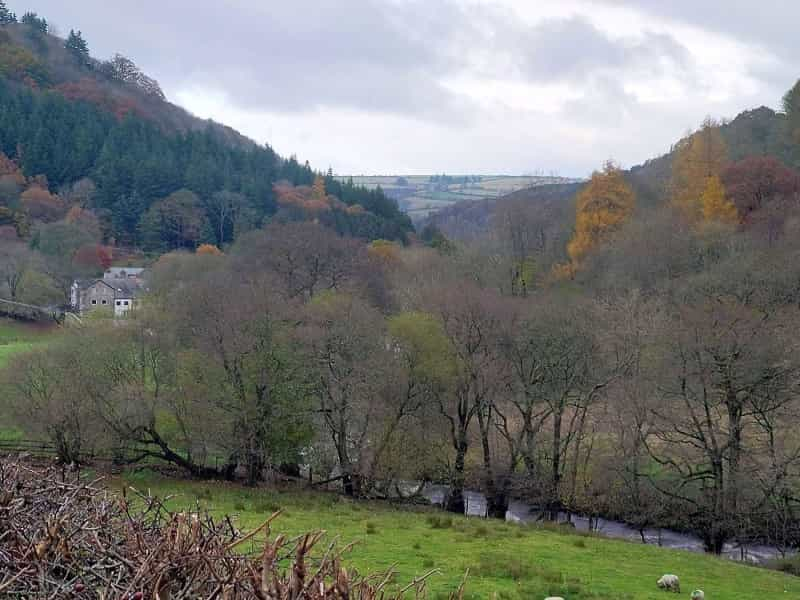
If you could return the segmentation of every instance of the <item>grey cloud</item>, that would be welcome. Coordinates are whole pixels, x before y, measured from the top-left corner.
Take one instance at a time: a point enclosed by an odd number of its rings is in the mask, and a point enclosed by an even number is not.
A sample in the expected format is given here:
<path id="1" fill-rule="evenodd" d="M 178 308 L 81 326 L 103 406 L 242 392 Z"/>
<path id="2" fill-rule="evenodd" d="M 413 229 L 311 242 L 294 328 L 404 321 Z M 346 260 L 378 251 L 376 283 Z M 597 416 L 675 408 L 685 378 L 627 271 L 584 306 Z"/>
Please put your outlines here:
<path id="1" fill-rule="evenodd" d="M 112 2 L 105 0 L 84 0 L 76 12 L 74 4 L 55 0 L 37 0 L 37 10 L 63 30 L 82 29 L 94 52 L 106 56 L 118 51 L 131 57 L 170 90 L 187 85 L 223 89 L 239 107 L 291 112 L 332 106 L 409 115 L 424 118 L 453 119 L 468 112 L 470 106 L 443 87 L 439 76 L 458 66 L 459 55 L 446 50 L 451 36 L 471 27 L 469 20 L 460 20 L 461 10 L 429 11 L 424 4 L 411 3 L 395 4 L 372 0 L 265 2 L 195 2 L 191 0 Z M 22 12 L 22 2 L 9 2 L 12 9 Z"/>
<path id="2" fill-rule="evenodd" d="M 662 152 L 690 126 L 696 126 L 705 114 L 732 116 L 737 110 L 776 98 L 791 84 L 791 73 L 800 60 L 800 48 L 794 30 L 800 8 L 780 0 L 698 2 L 694 0 L 592 0 L 573 3 L 575 16 L 528 25 L 511 9 L 485 2 L 448 0 L 6 0 L 18 14 L 31 7 L 58 25 L 62 35 L 71 28 L 82 29 L 96 57 L 127 54 L 168 91 L 223 91 L 248 121 L 240 124 L 246 134 L 265 126 L 256 115 L 267 113 L 283 126 L 285 151 L 295 151 L 300 143 L 306 158 L 324 157 L 322 165 L 347 154 L 364 170 L 402 164 L 430 171 L 561 169 L 564 174 L 584 174 L 609 155 L 631 164 Z M 710 105 L 708 87 L 714 81 L 699 72 L 683 42 L 661 31 L 666 18 L 763 46 L 783 60 L 783 64 L 758 66 L 763 71 L 747 73 L 764 87 L 745 98 L 727 98 Z M 464 81 L 526 83 L 535 89 L 553 83 L 562 84 L 579 97 L 544 115 L 498 103 L 480 108 L 469 97 L 447 89 L 446 80 L 463 75 Z M 612 38 L 592 23 L 610 3 L 642 11 L 654 30 L 632 31 L 630 36 Z M 676 103 L 639 101 L 626 86 L 652 80 L 654 74 L 678 80 L 686 95 Z M 308 140 L 300 138 L 310 122 L 317 124 Z"/>
<path id="3" fill-rule="evenodd" d="M 800 19 L 800 3 L 789 0 L 762 0 L 756 3 L 751 0 L 724 0 L 716 2 L 691 0 L 599 0 L 607 5 L 626 6 L 659 18 L 666 18 L 729 36 L 739 41 L 759 45 L 773 52 L 781 58 L 797 62 L 800 57 L 800 46 L 797 42 L 797 24 Z"/>
<path id="4" fill-rule="evenodd" d="M 620 128 L 631 121 L 633 115 L 639 108 L 636 98 L 626 92 L 619 82 L 611 78 L 602 76 L 594 79 L 585 89 L 585 93 L 581 98 L 565 102 L 562 109 L 564 116 L 573 122 L 590 127 L 597 127 L 601 125 L 605 127 Z"/>
<path id="5" fill-rule="evenodd" d="M 670 35 L 648 32 L 644 32 L 641 37 L 633 38 L 613 39 L 582 17 L 573 17 L 566 19 L 553 19 L 541 22 L 535 27 L 512 38 L 513 48 L 519 52 L 518 64 L 523 77 L 536 81 L 575 81 L 600 73 L 607 77 L 611 71 L 622 74 L 645 68 L 648 72 L 661 71 L 668 67 L 680 70 L 688 70 L 691 62 L 688 50 Z"/>
<path id="6" fill-rule="evenodd" d="M 487 5 L 457 4 L 451 0 L 398 2 L 383 0 L 325 0 L 196 2 L 191 0 L 120 2 L 104 0 L 83 0 L 78 3 L 56 0 L 37 0 L 37 10 L 65 31 L 72 27 L 83 30 L 94 52 L 104 57 L 118 51 L 131 57 L 169 91 L 188 88 L 222 90 L 238 108 L 287 113 L 336 108 L 401 115 L 461 126 L 479 113 L 472 101 L 447 89 L 442 81 L 448 76 L 476 68 L 469 61 L 474 52 L 489 54 L 489 70 L 504 62 L 520 79 L 533 83 L 559 81 L 584 82 L 596 76 L 620 77 L 638 69 L 685 68 L 689 57 L 684 48 L 669 36 L 647 33 L 640 39 L 611 39 L 584 18 L 550 20 L 528 29 L 512 12 Z M 10 1 L 11 8 L 23 12 L 22 0 Z"/>

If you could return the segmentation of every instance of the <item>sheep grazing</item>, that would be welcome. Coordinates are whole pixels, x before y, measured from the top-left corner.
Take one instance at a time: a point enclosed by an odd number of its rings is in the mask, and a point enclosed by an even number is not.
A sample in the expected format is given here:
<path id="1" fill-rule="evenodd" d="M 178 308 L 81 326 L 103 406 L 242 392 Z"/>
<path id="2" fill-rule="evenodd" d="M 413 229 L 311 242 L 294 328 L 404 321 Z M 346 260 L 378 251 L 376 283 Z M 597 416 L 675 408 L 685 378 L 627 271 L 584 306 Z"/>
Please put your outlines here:
<path id="1" fill-rule="evenodd" d="M 703 591 L 701 590 L 697 590 L 693 591 L 691 596 L 691 600 L 705 600 L 705 596 Z"/>
<path id="2" fill-rule="evenodd" d="M 658 580 L 657 584 L 660 589 L 667 591 L 676 593 L 680 593 L 680 585 L 678 576 L 671 574 L 665 574 Z"/>

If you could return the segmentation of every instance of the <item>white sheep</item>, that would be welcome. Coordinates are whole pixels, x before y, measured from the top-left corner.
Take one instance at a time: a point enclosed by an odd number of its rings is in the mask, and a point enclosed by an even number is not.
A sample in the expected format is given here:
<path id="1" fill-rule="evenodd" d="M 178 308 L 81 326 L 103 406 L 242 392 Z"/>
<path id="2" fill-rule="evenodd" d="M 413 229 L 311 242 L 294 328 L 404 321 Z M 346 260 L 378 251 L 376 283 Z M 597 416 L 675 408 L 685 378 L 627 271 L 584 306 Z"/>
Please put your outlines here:
<path id="1" fill-rule="evenodd" d="M 691 600 L 705 600 L 705 596 L 703 591 L 701 590 L 697 590 L 693 591 L 691 596 Z"/>
<path id="2" fill-rule="evenodd" d="M 671 574 L 665 574 L 658 580 L 657 584 L 660 589 L 667 591 L 676 593 L 680 593 L 680 585 L 678 576 Z"/>

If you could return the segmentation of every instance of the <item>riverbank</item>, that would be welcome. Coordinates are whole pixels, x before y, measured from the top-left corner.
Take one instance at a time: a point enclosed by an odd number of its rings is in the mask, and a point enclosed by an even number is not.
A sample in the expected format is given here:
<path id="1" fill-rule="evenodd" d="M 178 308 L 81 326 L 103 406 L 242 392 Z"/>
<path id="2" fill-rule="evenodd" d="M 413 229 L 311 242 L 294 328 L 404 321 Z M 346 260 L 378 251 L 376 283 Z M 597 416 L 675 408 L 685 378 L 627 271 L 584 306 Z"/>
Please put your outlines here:
<path id="1" fill-rule="evenodd" d="M 358 542 L 351 552 L 352 563 L 361 570 L 378 571 L 396 564 L 398 581 L 406 581 L 435 567 L 442 571 L 428 582 L 434 597 L 457 586 L 468 569 L 467 598 L 535 599 L 553 595 L 575 600 L 596 599 L 659 600 L 665 598 L 654 582 L 666 572 L 679 574 L 683 590 L 702 589 L 714 600 L 749 600 L 760 597 L 800 598 L 800 578 L 740 564 L 725 559 L 611 539 L 550 527 L 453 516 L 429 507 L 394 507 L 387 503 L 349 501 L 335 494 L 291 490 L 277 491 L 247 488 L 227 483 L 174 480 L 146 472 L 115 479 L 114 486 L 132 485 L 162 497 L 173 496 L 168 503 L 174 508 L 191 509 L 199 504 L 218 516 L 235 515 L 242 529 L 254 528 L 279 507 L 284 511 L 273 530 L 291 535 L 324 528 L 330 540 L 338 536 L 342 543 Z"/>
<path id="2" fill-rule="evenodd" d="M 562 522 L 567 520 L 578 532 L 595 532 L 607 537 L 641 543 L 643 539 L 646 543 L 662 547 L 700 553 L 706 552 L 703 542 L 700 538 L 690 533 L 663 528 L 651 527 L 640 530 L 624 522 L 597 516 L 591 519 L 583 515 L 561 513 L 559 517 Z M 732 541 L 725 544 L 721 556 L 730 559 L 762 565 L 784 558 L 784 554 L 778 548 L 765 544 L 754 542 L 739 544 Z M 511 500 L 506 515 L 506 520 L 518 523 L 530 524 L 542 521 L 541 510 L 520 500 Z M 466 515 L 477 517 L 485 517 L 487 508 L 486 498 L 481 492 L 465 491 Z M 442 506 L 447 493 L 447 487 L 443 485 L 433 484 L 425 486 L 421 494 L 433 504 Z M 416 488 L 416 484 L 408 484 L 408 489 Z M 797 552 L 789 551 L 787 555 L 794 556 Z"/>

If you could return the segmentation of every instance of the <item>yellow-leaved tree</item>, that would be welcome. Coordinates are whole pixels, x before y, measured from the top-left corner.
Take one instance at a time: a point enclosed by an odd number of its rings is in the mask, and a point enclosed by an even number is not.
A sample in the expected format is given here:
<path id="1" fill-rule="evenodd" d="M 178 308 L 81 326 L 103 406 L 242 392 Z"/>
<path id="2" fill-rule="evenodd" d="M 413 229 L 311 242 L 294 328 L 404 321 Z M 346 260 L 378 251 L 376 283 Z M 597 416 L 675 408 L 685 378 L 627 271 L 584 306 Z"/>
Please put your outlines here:
<path id="1" fill-rule="evenodd" d="M 621 170 L 613 161 L 608 161 L 604 166 L 603 170 L 594 172 L 588 184 L 580 190 L 576 198 L 576 219 L 575 232 L 567 247 L 567 251 L 570 258 L 570 265 L 557 266 L 556 275 L 572 275 L 581 265 L 589 254 L 605 241 L 626 222 L 631 218 L 635 205 L 635 193 L 625 180 Z"/>
<path id="2" fill-rule="evenodd" d="M 700 199 L 700 204 L 702 208 L 702 215 L 705 222 L 717 222 L 729 224 L 736 224 L 739 220 L 739 215 L 736 206 L 727 198 L 723 183 L 718 175 L 707 178 L 706 186 Z"/>
<path id="3" fill-rule="evenodd" d="M 738 215 L 734 204 L 727 199 L 720 175 L 728 159 L 727 146 L 722 136 L 719 124 L 709 118 L 704 121 L 700 129 L 679 142 L 673 162 L 671 186 L 672 202 L 690 222 L 695 223 L 714 221 L 734 223 L 738 220 Z"/>
<path id="4" fill-rule="evenodd" d="M 312 189 L 312 194 L 314 199 L 325 199 L 327 196 L 324 178 L 320 175 L 317 175 L 315 178 Z"/>

